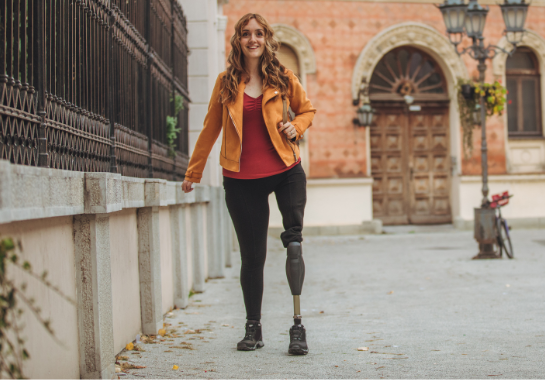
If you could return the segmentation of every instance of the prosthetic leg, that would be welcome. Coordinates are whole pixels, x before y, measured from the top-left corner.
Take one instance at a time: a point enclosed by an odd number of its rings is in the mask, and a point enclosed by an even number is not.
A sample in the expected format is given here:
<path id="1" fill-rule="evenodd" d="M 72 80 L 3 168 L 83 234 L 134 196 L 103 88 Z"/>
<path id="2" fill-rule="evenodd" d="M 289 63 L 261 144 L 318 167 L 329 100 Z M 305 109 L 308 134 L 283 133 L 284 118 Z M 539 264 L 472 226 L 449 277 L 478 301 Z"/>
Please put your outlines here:
<path id="1" fill-rule="evenodd" d="M 303 325 L 301 324 L 302 318 L 300 308 L 300 297 L 304 280 L 305 272 L 305 267 L 302 255 L 302 247 L 300 242 L 292 242 L 288 244 L 287 251 L 286 272 L 289 285 L 293 296 L 294 308 L 294 324 L 290 330 L 290 340 L 289 353 L 295 355 L 304 355 L 308 353 L 308 347 L 306 341 L 306 332 Z"/>

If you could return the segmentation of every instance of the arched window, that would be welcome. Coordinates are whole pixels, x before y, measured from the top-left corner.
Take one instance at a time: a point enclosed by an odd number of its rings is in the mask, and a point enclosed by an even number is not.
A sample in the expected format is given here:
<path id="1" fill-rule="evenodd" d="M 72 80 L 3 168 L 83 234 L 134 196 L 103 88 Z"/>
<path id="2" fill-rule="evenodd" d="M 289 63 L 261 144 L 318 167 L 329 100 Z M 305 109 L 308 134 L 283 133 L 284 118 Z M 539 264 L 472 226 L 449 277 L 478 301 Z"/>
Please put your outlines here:
<path id="1" fill-rule="evenodd" d="M 407 94 L 413 96 L 418 100 L 436 100 L 443 97 L 448 98 L 446 87 L 446 83 L 439 67 L 431 57 L 419 50 L 408 47 L 401 47 L 388 52 L 380 61 L 377 65 L 371 78 L 370 85 L 370 94 L 372 100 L 400 99 Z"/>
<path id="2" fill-rule="evenodd" d="M 276 54 L 280 62 L 288 69 L 292 70 L 296 76 L 300 79 L 300 73 L 299 62 L 298 58 L 296 54 L 292 48 L 285 44 L 282 44 Z"/>
<path id="3" fill-rule="evenodd" d="M 538 61 L 534 53 L 529 48 L 519 48 L 512 56 L 507 58 L 506 67 L 506 78 L 508 94 L 507 97 L 507 107 L 508 129 L 509 137 L 524 137 L 541 136 L 541 114 L 540 77 Z"/>

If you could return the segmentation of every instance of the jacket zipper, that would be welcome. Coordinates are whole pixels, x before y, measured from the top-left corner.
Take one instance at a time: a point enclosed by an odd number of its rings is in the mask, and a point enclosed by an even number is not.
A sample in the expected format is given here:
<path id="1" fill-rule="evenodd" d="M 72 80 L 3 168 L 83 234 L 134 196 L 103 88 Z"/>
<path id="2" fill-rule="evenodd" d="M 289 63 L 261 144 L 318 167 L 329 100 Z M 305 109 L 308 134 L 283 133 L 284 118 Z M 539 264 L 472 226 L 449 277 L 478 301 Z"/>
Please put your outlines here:
<path id="1" fill-rule="evenodd" d="M 240 172 L 240 158 L 242 154 L 242 136 L 240 136 L 240 133 L 239 133 L 233 118 L 228 107 L 227 106 L 228 113 L 234 126 L 238 136 L 239 136 L 241 152 L 239 157 L 238 166 L 239 164 L 238 172 Z"/>

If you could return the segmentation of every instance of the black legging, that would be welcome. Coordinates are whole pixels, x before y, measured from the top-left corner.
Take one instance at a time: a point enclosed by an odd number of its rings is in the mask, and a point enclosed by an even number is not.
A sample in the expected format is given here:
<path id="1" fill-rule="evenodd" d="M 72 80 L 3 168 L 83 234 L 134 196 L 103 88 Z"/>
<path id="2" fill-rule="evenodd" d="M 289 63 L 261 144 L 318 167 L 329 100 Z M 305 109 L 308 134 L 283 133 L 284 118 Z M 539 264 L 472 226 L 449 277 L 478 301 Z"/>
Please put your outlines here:
<path id="1" fill-rule="evenodd" d="M 283 218 L 284 231 L 281 235 L 281 239 L 285 248 L 291 242 L 302 242 L 303 217 L 306 200 L 306 177 L 300 163 L 291 169 L 283 173 L 264 178 L 247 180 L 224 177 L 224 186 L 227 206 L 236 232 L 240 248 L 242 265 L 240 278 L 248 320 L 260 320 L 263 291 L 263 274 L 267 248 L 267 238 L 269 219 L 269 207 L 268 198 L 270 193 L 275 192 L 278 206 Z"/>

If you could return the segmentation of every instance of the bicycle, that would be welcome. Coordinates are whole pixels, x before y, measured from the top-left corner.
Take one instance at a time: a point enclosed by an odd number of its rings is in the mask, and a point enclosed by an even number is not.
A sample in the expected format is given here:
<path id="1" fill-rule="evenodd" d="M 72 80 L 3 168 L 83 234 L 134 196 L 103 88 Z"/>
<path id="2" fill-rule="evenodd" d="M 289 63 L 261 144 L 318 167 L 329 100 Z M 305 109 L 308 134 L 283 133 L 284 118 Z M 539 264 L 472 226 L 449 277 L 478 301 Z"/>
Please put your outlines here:
<path id="1" fill-rule="evenodd" d="M 490 203 L 490 207 L 496 210 L 495 225 L 497 239 L 497 243 L 499 250 L 499 254 L 501 258 L 504 250 L 508 259 L 513 259 L 514 255 L 511 241 L 509 232 L 510 228 L 508 225 L 506 220 L 502 217 L 501 212 L 501 208 L 509 203 L 509 199 L 514 195 L 510 195 L 507 191 L 500 194 L 492 195 L 492 202 Z"/>

